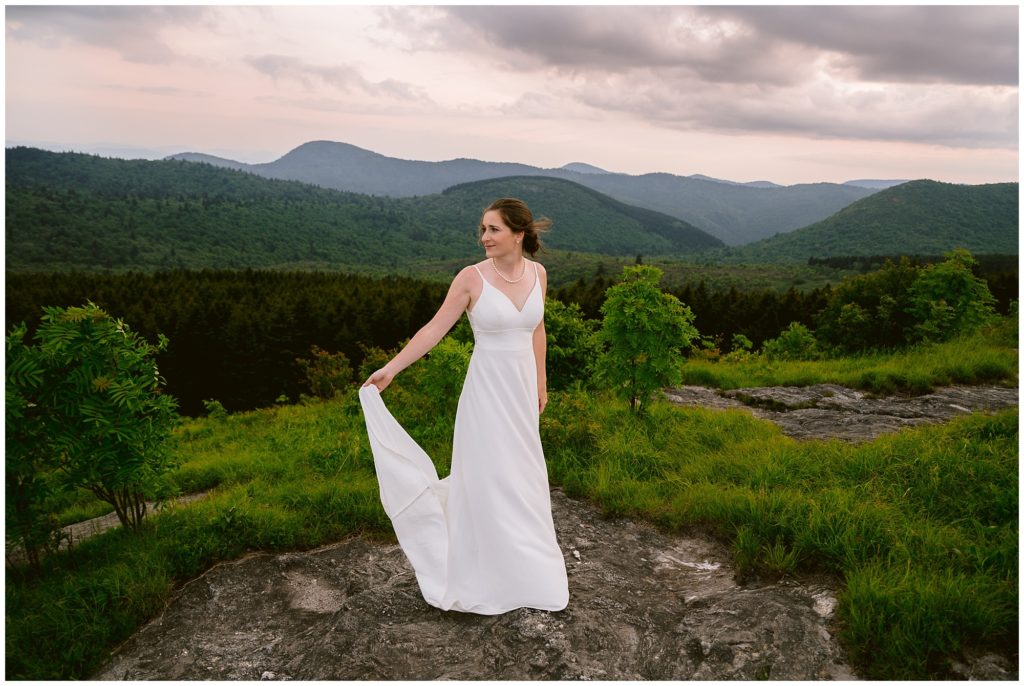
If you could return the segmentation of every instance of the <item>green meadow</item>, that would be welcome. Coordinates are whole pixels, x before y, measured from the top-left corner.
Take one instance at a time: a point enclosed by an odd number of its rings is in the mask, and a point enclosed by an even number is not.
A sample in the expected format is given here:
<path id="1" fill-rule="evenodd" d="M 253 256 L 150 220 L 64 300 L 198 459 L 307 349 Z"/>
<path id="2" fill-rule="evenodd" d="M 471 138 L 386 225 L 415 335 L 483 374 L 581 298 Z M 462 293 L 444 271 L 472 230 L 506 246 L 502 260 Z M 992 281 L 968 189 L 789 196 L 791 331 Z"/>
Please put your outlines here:
<path id="1" fill-rule="evenodd" d="M 735 354 L 724 364 L 719 361 L 692 359 L 684 366 L 684 383 L 726 389 L 759 386 L 802 386 L 820 383 L 834 383 L 878 394 L 925 394 L 939 386 L 958 384 L 994 384 L 1017 385 L 1018 361 L 1015 341 L 1003 316 L 1003 323 L 976 335 L 958 337 L 939 345 L 927 343 L 887 352 L 867 352 L 855 355 L 811 361 L 796 360 L 772 361 L 758 355 Z"/>
<path id="2" fill-rule="evenodd" d="M 942 425 L 921 426 L 857 445 L 834 441 L 797 441 L 743 411 L 679 407 L 658 399 L 640 419 L 608 394 L 576 389 L 551 393 L 540 424 L 551 481 L 573 497 L 588 499 L 609 515 L 643 518 L 670 532 L 706 531 L 730 544 L 742 576 L 768 578 L 825 571 L 843 582 L 838 610 L 840 637 L 862 677 L 903 679 L 945 677 L 945 660 L 967 647 L 1015 651 L 1018 616 L 1018 411 L 975 413 Z M 183 421 L 171 440 L 181 464 L 167 484 L 181 494 L 210 491 L 206 498 L 151 514 L 137 535 L 116 528 L 45 560 L 41 577 L 30 577 L 24 568 L 7 569 L 6 662 L 8 679 L 84 679 L 100 666 L 109 650 L 162 610 L 171 590 L 217 563 L 254 551 L 304 550 L 356 534 L 383 541 L 395 540 L 382 506 L 355 386 L 337 398 Z M 768 362 L 742 358 L 688 361 L 685 383 L 727 387 L 779 384 L 839 383 L 876 391 L 920 392 L 947 383 L 1017 383 L 1017 343 L 991 329 L 971 337 L 897 352 L 814 362 Z M 422 361 L 399 376 L 384 394 L 390 410 L 434 459 L 442 476 L 449 472 L 454 402 L 440 409 L 417 392 Z M 54 507 L 65 524 L 108 511 L 85 492 L 67 494 Z"/>

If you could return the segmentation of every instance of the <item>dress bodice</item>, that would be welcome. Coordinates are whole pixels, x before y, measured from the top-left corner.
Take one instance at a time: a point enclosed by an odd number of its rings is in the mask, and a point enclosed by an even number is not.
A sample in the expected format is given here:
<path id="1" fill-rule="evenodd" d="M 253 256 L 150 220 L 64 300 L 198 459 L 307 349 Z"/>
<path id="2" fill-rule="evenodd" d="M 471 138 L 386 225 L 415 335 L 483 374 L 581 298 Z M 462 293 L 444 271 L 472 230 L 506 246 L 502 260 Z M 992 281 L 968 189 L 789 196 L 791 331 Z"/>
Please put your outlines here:
<path id="1" fill-rule="evenodd" d="M 472 310 L 467 313 L 475 339 L 475 349 L 502 350 L 518 350 L 532 347 L 532 334 L 543 318 L 544 309 L 536 263 L 534 262 L 534 284 L 521 310 L 518 309 L 507 295 L 489 282 L 474 264 L 483 282 L 482 290 Z"/>

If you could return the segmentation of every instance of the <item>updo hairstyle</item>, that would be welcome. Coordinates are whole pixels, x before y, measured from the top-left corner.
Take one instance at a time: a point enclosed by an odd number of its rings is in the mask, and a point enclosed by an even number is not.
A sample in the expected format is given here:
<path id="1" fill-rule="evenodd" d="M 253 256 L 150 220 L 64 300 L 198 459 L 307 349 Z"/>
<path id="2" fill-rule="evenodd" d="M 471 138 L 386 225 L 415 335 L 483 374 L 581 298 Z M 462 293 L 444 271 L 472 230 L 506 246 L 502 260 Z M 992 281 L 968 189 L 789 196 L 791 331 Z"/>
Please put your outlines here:
<path id="1" fill-rule="evenodd" d="M 529 253 L 532 258 L 542 247 L 540 239 L 540 233 L 547 231 L 551 224 L 551 220 L 544 218 L 534 219 L 531 211 L 523 201 L 513 198 L 501 198 L 493 202 L 485 209 L 483 214 L 492 210 L 498 211 L 503 221 L 514 233 L 523 235 L 522 242 L 524 252 Z M 481 222 L 478 239 L 480 244 L 484 229 Z"/>

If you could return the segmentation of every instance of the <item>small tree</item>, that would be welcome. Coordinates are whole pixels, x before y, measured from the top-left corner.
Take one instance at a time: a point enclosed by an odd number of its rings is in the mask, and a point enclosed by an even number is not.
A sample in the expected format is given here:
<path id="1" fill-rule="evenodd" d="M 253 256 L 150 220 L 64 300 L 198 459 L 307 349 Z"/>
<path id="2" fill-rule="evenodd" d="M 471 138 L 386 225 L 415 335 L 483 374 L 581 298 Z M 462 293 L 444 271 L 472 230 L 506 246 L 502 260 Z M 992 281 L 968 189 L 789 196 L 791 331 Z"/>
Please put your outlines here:
<path id="1" fill-rule="evenodd" d="M 989 290 L 987 283 L 973 274 L 972 270 L 977 264 L 970 252 L 960 247 L 945 253 L 945 261 L 925 267 L 910 287 L 909 295 L 910 303 L 909 310 L 917 322 L 914 328 L 915 339 L 940 341 L 949 339 L 958 334 L 972 332 L 995 319 L 994 297 Z"/>
<path id="2" fill-rule="evenodd" d="M 817 342 L 812 331 L 801 323 L 794 321 L 776 338 L 764 342 L 762 349 L 763 356 L 770 360 L 812 360 L 820 357 Z"/>
<path id="3" fill-rule="evenodd" d="M 650 396 L 661 387 L 678 384 L 682 377 L 683 350 L 699 335 L 692 323 L 694 316 L 690 309 L 672 295 L 661 291 L 657 286 L 664 272 L 653 266 L 640 265 L 624 268 L 622 281 L 606 289 L 606 299 L 601 308 L 604 317 L 599 338 L 608 348 L 598 361 L 597 379 L 612 388 L 615 393 L 629 402 L 631 411 L 636 414 L 644 413 Z"/>
<path id="4" fill-rule="evenodd" d="M 752 356 L 753 343 L 748 337 L 740 333 L 733 333 L 732 340 L 731 351 L 723 358 L 730 362 L 744 362 L 750 360 Z"/>
<path id="5" fill-rule="evenodd" d="M 137 530 L 146 512 L 146 496 L 161 497 L 162 477 L 175 466 L 165 442 L 178 418 L 175 400 L 161 391 L 165 383 L 152 356 L 166 348 L 169 340 L 161 334 L 155 347 L 91 302 L 82 307 L 46 307 L 35 339 L 38 343 L 43 374 L 36 401 L 46 414 L 46 436 L 40 438 L 39 450 L 50 450 L 68 485 L 85 488 L 113 506 L 123 526 Z"/>

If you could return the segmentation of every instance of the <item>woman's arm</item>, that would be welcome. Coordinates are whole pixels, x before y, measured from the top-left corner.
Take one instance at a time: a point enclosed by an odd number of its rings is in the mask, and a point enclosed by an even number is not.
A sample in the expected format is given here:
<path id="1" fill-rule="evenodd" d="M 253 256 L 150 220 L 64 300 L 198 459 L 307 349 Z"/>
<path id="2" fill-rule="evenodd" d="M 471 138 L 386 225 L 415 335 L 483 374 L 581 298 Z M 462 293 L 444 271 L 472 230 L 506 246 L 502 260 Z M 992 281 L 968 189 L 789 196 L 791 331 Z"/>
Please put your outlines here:
<path id="1" fill-rule="evenodd" d="M 453 280 L 446 297 L 440 308 L 431 320 L 418 330 L 402 350 L 383 367 L 372 374 L 362 385 L 366 386 L 372 383 L 381 391 L 388 386 L 395 376 L 432 349 L 454 325 L 470 303 L 470 278 L 468 274 L 469 268 L 464 268 Z"/>
<path id="2" fill-rule="evenodd" d="M 542 413 L 547 403 L 546 376 L 546 333 L 543 318 L 533 333 L 533 346 L 536 363 L 539 412 Z M 542 299 L 546 298 L 546 270 L 538 264 L 538 276 L 541 280 Z"/>

